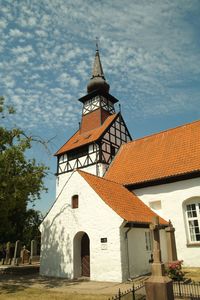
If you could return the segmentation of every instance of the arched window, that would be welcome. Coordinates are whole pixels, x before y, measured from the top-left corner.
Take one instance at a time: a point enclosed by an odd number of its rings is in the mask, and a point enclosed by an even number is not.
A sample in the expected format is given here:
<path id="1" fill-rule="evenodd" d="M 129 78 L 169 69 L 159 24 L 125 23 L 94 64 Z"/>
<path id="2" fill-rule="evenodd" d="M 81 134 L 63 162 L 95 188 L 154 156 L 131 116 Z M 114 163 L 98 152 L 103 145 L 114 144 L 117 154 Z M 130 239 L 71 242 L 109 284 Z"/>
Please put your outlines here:
<path id="1" fill-rule="evenodd" d="M 71 200 L 72 204 L 71 202 L 72 208 L 73 209 L 78 208 L 78 195 L 73 195 L 72 198 L 72 202 Z"/>
<path id="2" fill-rule="evenodd" d="M 185 203 L 185 213 L 187 226 L 188 232 L 189 243 L 200 243 L 200 196 L 199 198 L 195 198 L 187 200 Z"/>

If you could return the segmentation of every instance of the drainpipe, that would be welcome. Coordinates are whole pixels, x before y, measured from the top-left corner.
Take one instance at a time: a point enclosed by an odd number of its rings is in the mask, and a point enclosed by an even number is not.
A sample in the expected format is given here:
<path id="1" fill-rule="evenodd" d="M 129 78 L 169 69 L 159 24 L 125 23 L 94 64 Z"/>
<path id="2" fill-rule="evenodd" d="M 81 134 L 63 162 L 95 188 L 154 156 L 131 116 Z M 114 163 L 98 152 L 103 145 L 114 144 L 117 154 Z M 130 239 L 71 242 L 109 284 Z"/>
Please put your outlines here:
<path id="1" fill-rule="evenodd" d="M 130 279 L 130 273 L 129 258 L 129 248 L 128 237 L 128 233 L 132 228 L 133 227 L 129 227 L 127 231 L 125 233 L 126 242 L 127 250 L 127 256 L 128 270 L 128 279 Z"/>

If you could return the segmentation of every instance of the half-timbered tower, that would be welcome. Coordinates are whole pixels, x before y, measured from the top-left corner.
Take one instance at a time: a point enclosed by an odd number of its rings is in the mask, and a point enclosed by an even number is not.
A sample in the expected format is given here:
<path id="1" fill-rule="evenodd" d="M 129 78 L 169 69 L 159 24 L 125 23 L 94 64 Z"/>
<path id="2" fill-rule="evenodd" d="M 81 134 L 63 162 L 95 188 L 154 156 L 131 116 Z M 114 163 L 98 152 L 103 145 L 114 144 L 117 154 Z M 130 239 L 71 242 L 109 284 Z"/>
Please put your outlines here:
<path id="1" fill-rule="evenodd" d="M 66 173 L 70 174 L 73 170 L 82 168 L 86 171 L 96 175 L 103 176 L 107 168 L 116 154 L 119 148 L 123 143 L 127 143 L 131 138 L 125 123 L 120 113 L 115 113 L 115 104 L 119 101 L 109 93 L 109 85 L 106 81 L 103 71 L 98 48 L 97 48 L 92 72 L 92 76 L 87 86 L 87 94 L 78 100 L 83 104 L 81 123 L 78 131 L 57 151 L 56 155 L 58 159 L 57 176 Z"/>

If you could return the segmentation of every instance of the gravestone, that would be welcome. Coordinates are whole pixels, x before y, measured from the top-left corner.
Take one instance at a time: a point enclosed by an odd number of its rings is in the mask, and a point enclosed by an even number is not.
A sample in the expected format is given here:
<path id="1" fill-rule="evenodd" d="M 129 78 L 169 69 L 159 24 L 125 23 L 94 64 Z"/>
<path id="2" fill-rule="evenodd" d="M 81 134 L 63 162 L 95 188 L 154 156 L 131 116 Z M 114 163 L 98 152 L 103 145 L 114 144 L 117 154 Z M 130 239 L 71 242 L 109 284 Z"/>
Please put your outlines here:
<path id="1" fill-rule="evenodd" d="M 27 248 L 26 250 L 26 246 L 24 245 L 21 251 L 21 254 L 20 254 L 23 265 L 24 263 L 28 263 L 29 261 L 30 256 L 30 252 Z"/>
<path id="2" fill-rule="evenodd" d="M 165 271 L 164 264 L 161 260 L 161 259 L 160 236 L 159 231 L 160 230 L 159 219 L 156 215 L 151 222 L 150 227 L 151 231 L 152 229 L 153 235 L 153 254 L 152 273 L 151 277 L 145 282 L 146 296 L 146 300 L 174 300 L 173 289 L 173 284 L 171 279 L 167 276 L 165 276 Z"/>
<path id="3" fill-rule="evenodd" d="M 5 264 L 11 264 L 11 243 L 9 242 L 7 242 L 6 247 L 6 253 Z"/>
<path id="4" fill-rule="evenodd" d="M 31 251 L 29 263 L 31 264 L 33 262 L 38 262 L 40 261 L 40 257 L 41 256 L 37 255 L 37 245 L 38 247 L 37 242 L 36 240 L 32 240 L 31 243 Z"/>
<path id="5" fill-rule="evenodd" d="M 14 256 L 13 260 L 13 264 L 15 265 L 19 265 L 20 259 L 21 244 L 21 243 L 18 239 L 15 244 Z"/>
<path id="6" fill-rule="evenodd" d="M 36 256 L 37 256 L 37 241 L 36 240 L 32 240 L 31 243 L 31 257 Z"/>

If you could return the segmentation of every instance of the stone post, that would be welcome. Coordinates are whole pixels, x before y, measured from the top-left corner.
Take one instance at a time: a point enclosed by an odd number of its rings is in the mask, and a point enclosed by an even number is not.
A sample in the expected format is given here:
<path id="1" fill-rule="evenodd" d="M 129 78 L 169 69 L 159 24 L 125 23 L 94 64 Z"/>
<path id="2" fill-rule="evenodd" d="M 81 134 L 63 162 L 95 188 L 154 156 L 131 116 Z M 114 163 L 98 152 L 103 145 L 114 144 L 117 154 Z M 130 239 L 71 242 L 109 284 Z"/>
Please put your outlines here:
<path id="1" fill-rule="evenodd" d="M 169 221 L 169 226 L 166 228 L 165 228 L 167 240 L 167 248 L 168 258 L 168 262 L 177 261 L 178 258 L 177 257 L 176 243 L 175 238 L 175 233 L 174 235 L 175 229 L 172 224 L 170 220 Z"/>
<path id="2" fill-rule="evenodd" d="M 6 253 L 5 264 L 10 264 L 11 262 L 11 243 L 9 242 L 7 242 L 6 247 Z"/>
<path id="3" fill-rule="evenodd" d="M 29 262 L 31 265 L 34 261 L 34 263 L 39 263 L 40 259 L 40 257 L 41 256 L 37 255 L 38 250 L 37 252 L 37 242 L 36 240 L 32 240 L 31 243 L 31 250 Z"/>
<path id="4" fill-rule="evenodd" d="M 18 239 L 15 244 L 15 248 L 13 262 L 14 265 L 18 265 L 19 264 L 20 256 L 21 247 L 21 243 Z"/>
<path id="5" fill-rule="evenodd" d="M 31 240 L 31 250 L 29 263 L 31 264 L 33 260 L 37 255 L 37 241 L 35 240 Z"/>
<path id="6" fill-rule="evenodd" d="M 37 241 L 36 240 L 32 240 L 31 243 L 31 257 L 36 256 L 37 256 Z"/>
<path id="7" fill-rule="evenodd" d="M 164 263 L 161 260 L 160 238 L 159 232 L 160 228 L 158 215 L 153 218 L 151 225 L 150 223 L 150 228 L 153 232 L 153 254 L 152 273 L 151 277 L 145 282 L 146 296 L 146 300 L 174 300 L 173 289 L 173 284 L 171 279 L 165 275 Z"/>

